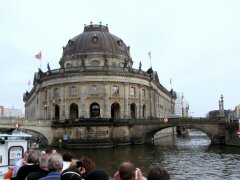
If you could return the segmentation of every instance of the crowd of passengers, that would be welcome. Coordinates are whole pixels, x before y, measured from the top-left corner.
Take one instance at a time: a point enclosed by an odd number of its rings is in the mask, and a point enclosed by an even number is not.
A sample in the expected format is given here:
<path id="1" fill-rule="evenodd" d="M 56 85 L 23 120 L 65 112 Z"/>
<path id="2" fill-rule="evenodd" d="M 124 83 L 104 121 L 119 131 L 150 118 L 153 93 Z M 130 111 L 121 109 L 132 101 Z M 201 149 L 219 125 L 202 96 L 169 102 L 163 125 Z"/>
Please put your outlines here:
<path id="1" fill-rule="evenodd" d="M 37 150 L 26 151 L 23 158 L 16 162 L 15 166 L 11 168 L 5 176 L 4 179 L 17 180 L 81 180 L 111 180 L 109 179 L 118 180 L 170 180 L 170 175 L 165 169 L 158 165 L 150 166 L 146 177 L 143 176 L 140 169 L 135 167 L 133 163 L 129 161 L 122 162 L 111 179 L 105 170 L 96 168 L 95 163 L 90 157 L 84 156 L 79 159 L 74 159 L 72 152 L 64 152 L 62 155 L 55 150 L 49 148 L 45 152 L 41 152 Z"/>

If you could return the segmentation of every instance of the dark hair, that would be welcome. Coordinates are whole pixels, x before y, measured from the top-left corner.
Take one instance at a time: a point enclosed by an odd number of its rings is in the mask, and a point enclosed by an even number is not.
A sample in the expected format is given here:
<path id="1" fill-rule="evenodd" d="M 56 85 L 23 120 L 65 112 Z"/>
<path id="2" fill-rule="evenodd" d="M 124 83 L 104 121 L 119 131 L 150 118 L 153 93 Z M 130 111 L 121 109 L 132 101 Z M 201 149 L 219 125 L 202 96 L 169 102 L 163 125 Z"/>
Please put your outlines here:
<path id="1" fill-rule="evenodd" d="M 95 168 L 95 163 L 92 159 L 87 156 L 83 156 L 82 158 L 81 156 L 81 160 L 83 164 L 83 166 L 85 169 L 86 173 L 82 175 L 84 176 L 90 172 L 91 171 L 95 169 L 96 167 Z"/>
<path id="2" fill-rule="evenodd" d="M 169 174 L 165 169 L 160 166 L 156 165 L 152 166 L 150 166 L 148 172 L 147 176 L 147 180 L 168 180 L 170 179 L 170 175 Z"/>
<path id="3" fill-rule="evenodd" d="M 63 161 L 71 162 L 73 158 L 73 154 L 70 152 L 64 152 L 62 156 L 63 157 Z"/>
<path id="4" fill-rule="evenodd" d="M 120 164 L 119 169 L 118 169 L 121 180 L 130 180 L 135 177 L 135 171 L 136 169 L 133 163 L 129 162 L 124 162 Z"/>
<path id="5" fill-rule="evenodd" d="M 77 164 L 77 168 L 83 167 L 83 162 L 81 161 L 77 161 L 76 164 Z"/>
<path id="6" fill-rule="evenodd" d="M 108 175 L 104 170 L 99 169 L 95 169 L 93 170 L 87 174 L 85 180 L 109 180 L 109 176 Z"/>
<path id="7" fill-rule="evenodd" d="M 51 153 L 50 154 L 54 151 L 52 150 L 57 150 L 55 148 L 49 147 L 48 147 L 45 152 L 47 153 Z"/>

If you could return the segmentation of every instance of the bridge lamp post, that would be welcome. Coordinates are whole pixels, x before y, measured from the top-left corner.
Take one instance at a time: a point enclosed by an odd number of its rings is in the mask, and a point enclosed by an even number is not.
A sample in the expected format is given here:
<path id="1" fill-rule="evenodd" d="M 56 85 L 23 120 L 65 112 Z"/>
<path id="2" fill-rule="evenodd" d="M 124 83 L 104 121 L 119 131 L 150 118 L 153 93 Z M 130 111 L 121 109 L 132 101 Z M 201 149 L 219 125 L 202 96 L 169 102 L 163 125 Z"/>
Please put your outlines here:
<path id="1" fill-rule="evenodd" d="M 181 106 L 182 104 L 182 117 L 184 117 L 184 112 L 183 99 L 184 97 L 182 93 Z"/>

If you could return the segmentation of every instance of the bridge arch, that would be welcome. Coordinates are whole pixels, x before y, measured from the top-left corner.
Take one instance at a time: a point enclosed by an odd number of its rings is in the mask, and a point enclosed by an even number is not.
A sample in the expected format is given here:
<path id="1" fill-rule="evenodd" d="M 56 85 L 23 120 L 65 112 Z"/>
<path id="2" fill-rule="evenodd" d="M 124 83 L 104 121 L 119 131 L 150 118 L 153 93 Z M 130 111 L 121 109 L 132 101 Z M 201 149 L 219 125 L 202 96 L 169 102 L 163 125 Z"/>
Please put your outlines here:
<path id="1" fill-rule="evenodd" d="M 32 136 L 30 140 L 28 141 L 31 143 L 35 143 L 35 142 L 39 144 L 41 148 L 42 147 L 46 147 L 50 145 L 51 143 L 50 139 L 43 133 L 42 132 L 30 129 L 24 128 L 25 129 L 20 129 L 24 132 L 28 134 L 31 134 Z"/>
<path id="2" fill-rule="evenodd" d="M 50 137 L 46 136 L 46 134 L 45 133 L 41 131 L 35 130 L 28 128 L 24 127 L 22 128 L 21 126 L 21 131 L 28 134 L 32 135 L 32 136 L 29 140 L 28 138 L 28 143 L 31 144 L 36 143 L 40 145 L 40 147 L 46 147 L 50 145 L 51 144 L 51 140 Z M 13 128 L 5 127 L 1 127 L 1 130 L 6 131 L 10 131 L 8 130 L 12 131 L 15 129 Z"/>
<path id="3" fill-rule="evenodd" d="M 223 144 L 225 143 L 224 128 L 224 123 L 201 123 L 203 122 L 199 123 L 198 122 L 194 124 L 174 123 L 164 123 L 157 125 L 142 125 L 134 126 L 132 130 L 133 137 L 131 138 L 137 141 L 142 143 L 147 142 L 151 142 L 154 135 L 155 134 L 160 131 L 166 128 L 174 127 L 178 125 L 183 125 L 192 129 L 196 129 L 201 131 L 207 135 L 211 142 L 211 144 Z M 139 131 L 140 127 L 145 130 Z"/>

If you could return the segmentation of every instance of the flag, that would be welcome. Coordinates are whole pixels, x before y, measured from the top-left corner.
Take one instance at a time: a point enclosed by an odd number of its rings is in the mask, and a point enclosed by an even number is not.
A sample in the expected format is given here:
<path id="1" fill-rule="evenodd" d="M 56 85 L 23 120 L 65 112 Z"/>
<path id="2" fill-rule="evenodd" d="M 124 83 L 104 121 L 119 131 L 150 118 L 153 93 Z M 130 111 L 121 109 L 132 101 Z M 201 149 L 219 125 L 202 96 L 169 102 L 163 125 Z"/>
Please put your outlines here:
<path id="1" fill-rule="evenodd" d="M 172 79 L 170 77 L 170 86 L 172 83 Z"/>
<path id="2" fill-rule="evenodd" d="M 28 86 L 31 84 L 30 79 L 28 82 Z"/>
<path id="3" fill-rule="evenodd" d="M 151 61 L 151 51 L 149 51 L 148 55 Z"/>
<path id="4" fill-rule="evenodd" d="M 43 59 L 42 58 L 42 56 L 41 51 L 35 55 L 35 58 L 39 60 Z"/>

